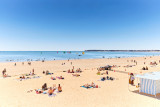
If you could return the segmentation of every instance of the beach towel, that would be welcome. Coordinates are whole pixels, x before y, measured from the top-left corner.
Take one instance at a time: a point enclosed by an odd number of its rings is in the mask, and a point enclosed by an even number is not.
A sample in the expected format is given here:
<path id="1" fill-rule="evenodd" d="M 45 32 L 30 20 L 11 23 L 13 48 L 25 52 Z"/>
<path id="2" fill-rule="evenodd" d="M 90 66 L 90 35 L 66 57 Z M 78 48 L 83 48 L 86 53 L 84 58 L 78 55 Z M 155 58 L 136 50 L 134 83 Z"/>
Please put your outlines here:
<path id="1" fill-rule="evenodd" d="M 92 88 L 94 87 L 90 87 L 80 86 L 87 89 Z"/>
<path id="2" fill-rule="evenodd" d="M 64 79 L 64 77 L 60 78 L 61 77 L 55 77 L 59 79 Z"/>
<path id="3" fill-rule="evenodd" d="M 40 76 L 36 76 L 32 77 L 33 79 L 36 78 L 40 78 Z"/>
<path id="4" fill-rule="evenodd" d="M 43 94 L 47 94 L 48 93 L 44 91 Z"/>

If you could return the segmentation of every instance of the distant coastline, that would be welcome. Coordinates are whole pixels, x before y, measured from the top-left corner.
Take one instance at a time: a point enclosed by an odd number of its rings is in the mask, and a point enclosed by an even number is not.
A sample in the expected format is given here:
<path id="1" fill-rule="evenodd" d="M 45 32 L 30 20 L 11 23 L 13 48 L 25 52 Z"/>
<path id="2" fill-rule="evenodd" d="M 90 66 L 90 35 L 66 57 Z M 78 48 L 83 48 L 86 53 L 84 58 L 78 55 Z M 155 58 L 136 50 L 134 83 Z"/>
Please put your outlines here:
<path id="1" fill-rule="evenodd" d="M 160 50 L 84 50 L 86 51 L 90 52 L 88 51 L 93 51 L 98 52 L 96 51 L 104 52 L 102 51 L 107 52 L 160 52 Z"/>

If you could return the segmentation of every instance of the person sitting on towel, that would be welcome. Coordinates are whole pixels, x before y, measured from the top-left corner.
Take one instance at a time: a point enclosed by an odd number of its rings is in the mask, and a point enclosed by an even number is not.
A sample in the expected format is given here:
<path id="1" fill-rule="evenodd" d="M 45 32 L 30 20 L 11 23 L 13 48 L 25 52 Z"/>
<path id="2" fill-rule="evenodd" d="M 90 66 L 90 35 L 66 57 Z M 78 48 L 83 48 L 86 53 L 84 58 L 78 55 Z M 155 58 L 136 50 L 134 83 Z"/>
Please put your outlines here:
<path id="1" fill-rule="evenodd" d="M 96 86 L 92 81 L 91 87 L 95 88 Z"/>
<path id="2" fill-rule="evenodd" d="M 48 88 L 47 89 L 47 84 L 46 83 L 42 86 L 42 90 L 47 90 Z"/>
<path id="3" fill-rule="evenodd" d="M 54 91 L 51 86 L 49 90 L 48 89 L 48 94 L 51 95 L 52 95 Z"/>

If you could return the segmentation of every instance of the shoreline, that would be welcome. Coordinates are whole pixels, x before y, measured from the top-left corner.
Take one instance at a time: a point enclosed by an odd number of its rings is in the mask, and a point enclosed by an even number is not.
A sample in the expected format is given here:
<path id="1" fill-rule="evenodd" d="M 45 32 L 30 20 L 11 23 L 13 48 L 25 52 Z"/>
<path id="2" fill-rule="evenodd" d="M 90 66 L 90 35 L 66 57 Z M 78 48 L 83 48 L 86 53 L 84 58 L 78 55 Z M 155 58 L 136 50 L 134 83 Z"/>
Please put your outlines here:
<path id="1" fill-rule="evenodd" d="M 81 59 L 76 58 L 78 59 L 69 59 L 70 61 L 73 60 L 86 60 L 99 59 L 114 59 L 127 58 L 132 58 L 145 57 L 149 57 L 160 56 L 160 55 L 150 55 L 146 56 L 139 56 L 135 57 L 137 56 L 123 57 L 117 57 L 103 58 L 95 58 Z M 1 63 L 14 62 L 12 63 L 21 62 L 42 62 L 43 60 L 39 60 L 39 61 L 34 60 L 32 61 L 4 61 L 0 62 Z M 69 61 L 66 59 L 67 60 L 61 59 L 63 60 L 58 60 L 54 59 L 56 60 L 44 60 L 46 62 L 47 61 Z"/>

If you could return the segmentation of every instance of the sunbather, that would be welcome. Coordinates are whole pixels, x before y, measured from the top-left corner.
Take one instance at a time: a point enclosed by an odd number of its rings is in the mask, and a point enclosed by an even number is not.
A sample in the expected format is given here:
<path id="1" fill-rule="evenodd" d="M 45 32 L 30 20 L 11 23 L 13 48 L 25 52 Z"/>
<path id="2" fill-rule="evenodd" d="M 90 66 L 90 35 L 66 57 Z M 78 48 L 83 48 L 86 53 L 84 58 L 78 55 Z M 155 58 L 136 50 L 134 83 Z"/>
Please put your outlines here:
<path id="1" fill-rule="evenodd" d="M 95 88 L 96 86 L 92 81 L 91 86 L 91 87 Z"/>
<path id="2" fill-rule="evenodd" d="M 74 76 L 79 77 L 81 75 L 77 74 L 71 74 Z"/>
<path id="3" fill-rule="evenodd" d="M 54 90 L 53 90 L 51 86 L 50 89 L 49 88 L 48 93 L 49 95 L 53 95 Z"/>
<path id="4" fill-rule="evenodd" d="M 102 76 L 101 81 L 104 81 L 105 79 L 105 77 L 103 77 Z"/>
<path id="5" fill-rule="evenodd" d="M 32 75 L 35 75 L 34 70 L 33 68 L 32 73 Z"/>
<path id="6" fill-rule="evenodd" d="M 42 86 L 42 90 L 47 90 L 48 88 L 47 89 L 47 84 L 46 83 Z"/>
<path id="7" fill-rule="evenodd" d="M 52 75 L 54 73 L 50 73 L 47 69 L 46 74 L 47 75 Z"/>
<path id="8" fill-rule="evenodd" d="M 56 84 L 53 84 L 53 90 L 54 90 L 58 89 L 56 88 Z"/>
<path id="9" fill-rule="evenodd" d="M 64 79 L 64 77 L 60 76 L 61 77 L 57 77 L 60 79 Z"/>
<path id="10" fill-rule="evenodd" d="M 98 70 L 97 75 L 100 75 L 100 71 L 99 72 Z"/>
<path id="11" fill-rule="evenodd" d="M 48 69 L 46 72 L 46 75 L 50 74 L 49 73 Z"/>
<path id="12" fill-rule="evenodd" d="M 58 92 L 62 92 L 62 88 L 59 83 L 58 88 Z"/>
<path id="13" fill-rule="evenodd" d="M 20 76 L 20 79 L 25 79 L 25 76 Z"/>
<path id="14" fill-rule="evenodd" d="M 90 88 L 90 85 L 88 84 L 86 84 L 82 86 L 85 86 L 83 87 Z"/>
<path id="15" fill-rule="evenodd" d="M 51 77 L 52 80 L 56 80 L 56 78 L 55 77 Z"/>
<path id="16" fill-rule="evenodd" d="M 35 90 L 37 94 L 40 94 L 44 92 L 40 89 L 36 90 Z"/>

